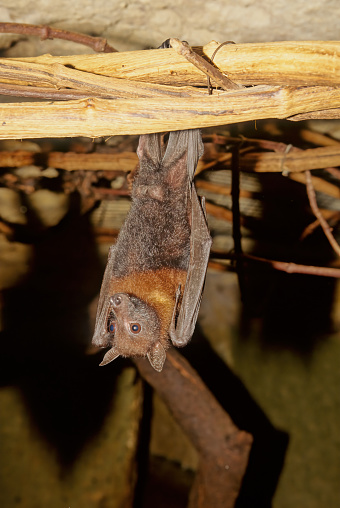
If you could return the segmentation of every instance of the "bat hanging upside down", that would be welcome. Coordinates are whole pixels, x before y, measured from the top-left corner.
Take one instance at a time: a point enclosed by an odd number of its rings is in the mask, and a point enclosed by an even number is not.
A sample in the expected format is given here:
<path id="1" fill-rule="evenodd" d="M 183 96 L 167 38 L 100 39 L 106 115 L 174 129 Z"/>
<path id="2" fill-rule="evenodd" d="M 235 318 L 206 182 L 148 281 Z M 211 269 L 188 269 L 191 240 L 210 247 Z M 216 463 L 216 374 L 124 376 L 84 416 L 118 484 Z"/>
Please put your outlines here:
<path id="1" fill-rule="evenodd" d="M 154 369 L 160 372 L 166 359 L 166 350 L 171 343 L 180 348 L 188 343 L 193 333 L 200 305 L 210 250 L 211 240 L 206 220 L 204 201 L 199 199 L 193 181 L 194 174 L 198 160 L 204 151 L 200 130 L 171 131 L 166 147 L 162 142 L 162 134 L 141 135 L 137 152 L 141 164 L 133 184 L 131 209 L 121 230 L 115 245 L 111 246 L 101 289 L 92 344 L 101 347 L 110 347 L 100 365 L 105 365 L 120 356 L 126 357 L 147 356 Z"/>

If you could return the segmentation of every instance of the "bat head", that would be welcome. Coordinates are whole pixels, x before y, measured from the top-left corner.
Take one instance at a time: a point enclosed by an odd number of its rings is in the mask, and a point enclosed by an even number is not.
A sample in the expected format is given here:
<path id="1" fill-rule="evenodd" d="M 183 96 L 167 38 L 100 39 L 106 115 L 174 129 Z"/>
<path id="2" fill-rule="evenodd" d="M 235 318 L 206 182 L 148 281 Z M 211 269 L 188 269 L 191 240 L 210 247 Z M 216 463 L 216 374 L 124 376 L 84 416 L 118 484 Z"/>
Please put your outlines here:
<path id="1" fill-rule="evenodd" d="M 113 346 L 105 355 L 100 365 L 105 365 L 119 356 L 128 357 L 139 356 L 147 356 L 154 369 L 161 372 L 166 356 L 165 350 L 159 339 L 160 333 L 160 321 L 154 308 L 141 299 L 127 293 L 117 293 L 110 297 L 110 303 L 107 321 L 107 329 L 109 340 L 109 345 Z"/>

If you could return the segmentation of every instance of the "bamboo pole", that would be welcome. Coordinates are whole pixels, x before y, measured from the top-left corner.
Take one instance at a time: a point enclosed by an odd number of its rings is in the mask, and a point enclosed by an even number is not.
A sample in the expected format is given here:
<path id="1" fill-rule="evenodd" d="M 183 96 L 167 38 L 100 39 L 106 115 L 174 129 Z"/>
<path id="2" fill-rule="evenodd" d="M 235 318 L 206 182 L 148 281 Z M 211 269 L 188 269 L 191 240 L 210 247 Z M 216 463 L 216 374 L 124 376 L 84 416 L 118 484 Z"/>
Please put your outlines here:
<path id="1" fill-rule="evenodd" d="M 95 98 L 58 102 L 7 103 L 0 106 L 0 138 L 9 139 L 86 136 L 95 137 L 128 134 L 136 134 L 208 127 L 258 119 L 273 118 L 284 118 L 301 113 L 320 109 L 321 105 L 331 108 L 340 108 L 340 88 L 318 86 L 312 87 L 281 87 L 264 85 L 230 92 L 222 92 L 200 97 L 166 97 L 114 100 Z"/>

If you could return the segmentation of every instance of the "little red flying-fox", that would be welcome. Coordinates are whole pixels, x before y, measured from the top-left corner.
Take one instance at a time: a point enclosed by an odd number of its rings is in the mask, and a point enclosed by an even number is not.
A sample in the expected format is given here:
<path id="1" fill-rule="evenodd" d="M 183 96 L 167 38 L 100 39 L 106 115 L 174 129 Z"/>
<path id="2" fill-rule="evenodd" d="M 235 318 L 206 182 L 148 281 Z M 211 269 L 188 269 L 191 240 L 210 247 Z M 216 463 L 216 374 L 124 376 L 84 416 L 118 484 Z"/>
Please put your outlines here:
<path id="1" fill-rule="evenodd" d="M 170 342 L 179 347 L 186 345 L 193 334 L 201 300 L 211 243 L 211 239 L 207 225 L 204 203 L 197 195 L 193 179 L 198 160 L 203 152 L 203 144 L 199 129 L 170 132 L 167 144 L 163 143 L 165 137 L 160 134 L 141 134 L 137 151 L 140 163 L 133 183 L 131 208 L 115 245 L 111 246 L 101 289 L 92 344 L 101 347 L 110 347 L 100 365 L 105 365 L 119 356 L 128 357 L 147 356 L 154 369 L 160 372 L 163 367 Z"/>

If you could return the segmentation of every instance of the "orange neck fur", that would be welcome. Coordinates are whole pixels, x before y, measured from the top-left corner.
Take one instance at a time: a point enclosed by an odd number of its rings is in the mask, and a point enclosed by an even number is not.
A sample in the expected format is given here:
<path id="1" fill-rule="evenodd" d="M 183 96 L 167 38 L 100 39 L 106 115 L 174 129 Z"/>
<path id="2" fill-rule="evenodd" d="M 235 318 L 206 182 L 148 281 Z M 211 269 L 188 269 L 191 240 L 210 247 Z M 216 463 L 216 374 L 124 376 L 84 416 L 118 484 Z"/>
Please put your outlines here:
<path id="1" fill-rule="evenodd" d="M 181 295 L 183 292 L 187 275 L 187 271 L 167 268 L 162 268 L 155 271 L 135 272 L 128 276 L 120 278 L 113 278 L 110 285 L 110 295 L 121 292 L 131 294 L 143 300 L 155 309 L 161 322 L 161 337 L 163 345 L 167 339 L 175 302 L 175 296 L 178 286 L 181 285 Z"/>

